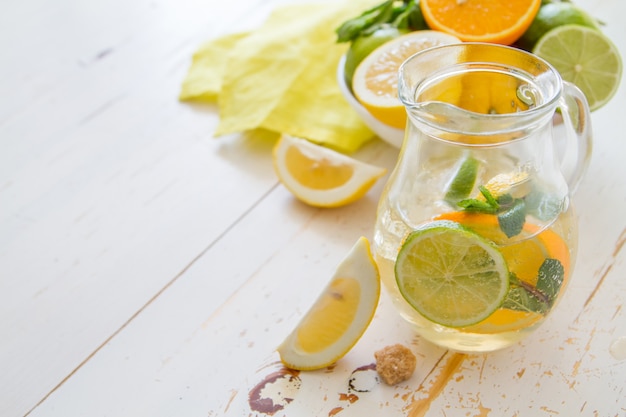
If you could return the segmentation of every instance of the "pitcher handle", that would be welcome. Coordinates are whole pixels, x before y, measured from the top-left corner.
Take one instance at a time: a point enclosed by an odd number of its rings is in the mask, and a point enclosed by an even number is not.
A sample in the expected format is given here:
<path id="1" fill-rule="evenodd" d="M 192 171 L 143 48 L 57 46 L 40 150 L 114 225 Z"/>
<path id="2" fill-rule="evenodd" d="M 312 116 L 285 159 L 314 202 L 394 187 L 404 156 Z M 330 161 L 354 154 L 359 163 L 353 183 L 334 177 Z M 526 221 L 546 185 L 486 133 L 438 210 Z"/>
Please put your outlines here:
<path id="1" fill-rule="evenodd" d="M 580 89 L 570 82 L 563 81 L 563 93 L 559 101 L 559 105 L 565 126 L 567 142 L 565 147 L 561 165 L 562 170 L 569 187 L 569 192 L 572 196 L 576 191 L 589 165 L 592 151 L 592 137 L 591 120 L 589 107 L 585 96 Z"/>

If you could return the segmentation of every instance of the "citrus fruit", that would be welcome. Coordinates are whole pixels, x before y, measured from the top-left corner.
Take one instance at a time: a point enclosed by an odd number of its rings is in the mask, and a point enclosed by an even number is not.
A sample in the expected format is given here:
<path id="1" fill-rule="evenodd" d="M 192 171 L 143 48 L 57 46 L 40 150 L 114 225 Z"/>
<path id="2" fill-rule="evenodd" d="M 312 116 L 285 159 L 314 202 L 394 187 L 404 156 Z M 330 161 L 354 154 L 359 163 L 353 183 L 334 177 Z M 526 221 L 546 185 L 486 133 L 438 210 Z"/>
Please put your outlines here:
<path id="1" fill-rule="evenodd" d="M 541 5 L 541 0 L 511 0 L 507 1 L 495 0 L 420 0 L 420 5 L 425 21 L 431 29 L 448 33 L 457 37 L 463 41 L 485 42 L 509 45 L 514 43 L 526 30 L 531 24 Z"/>
<path id="2" fill-rule="evenodd" d="M 480 165 L 480 162 L 476 159 L 468 155 L 462 162 L 447 188 L 444 199 L 451 204 L 455 205 L 459 201 L 468 197 L 474 187 Z"/>
<path id="3" fill-rule="evenodd" d="M 400 292 L 410 305 L 426 318 L 441 325 L 449 327 L 465 327 L 481 322 L 499 308 L 505 298 L 509 288 L 509 272 L 503 256 L 495 245 L 481 236 L 456 222 L 443 220 L 431 222 L 409 234 L 399 251 L 395 266 L 396 279 Z"/>
<path id="4" fill-rule="evenodd" d="M 506 173 L 501 173 L 495 176 L 486 182 L 484 186 L 490 193 L 496 199 L 505 194 L 510 194 L 515 198 L 520 198 L 526 196 L 531 191 L 530 180 L 530 176 L 528 172 L 523 170 Z M 483 194 L 478 194 L 475 198 L 484 199 Z"/>
<path id="5" fill-rule="evenodd" d="M 502 244 L 500 251 L 504 257 L 511 273 L 515 274 L 519 279 L 532 285 L 536 285 L 538 271 L 541 264 L 546 258 L 558 259 L 564 267 L 566 277 L 568 277 L 571 264 L 569 250 L 564 240 L 555 232 L 549 229 L 541 231 L 539 226 L 526 222 L 523 226 L 522 232 L 514 244 L 508 244 L 510 240 L 501 229 L 498 222 L 497 216 L 481 213 L 475 213 L 463 211 L 445 213 L 436 217 L 436 220 L 451 221 L 458 223 L 497 244 Z M 536 235 L 534 239 L 524 239 Z"/>
<path id="6" fill-rule="evenodd" d="M 546 317 L 543 314 L 530 311 L 520 311 L 501 308 L 497 310 L 485 320 L 478 324 L 466 327 L 464 330 L 471 333 L 488 334 L 495 334 L 507 331 L 517 331 L 531 326 L 537 323 Z"/>
<path id="7" fill-rule="evenodd" d="M 540 38 L 550 30 L 562 25 L 571 24 L 576 24 L 598 29 L 599 27 L 598 21 L 591 16 L 585 11 L 570 2 L 555 2 L 543 4 L 540 8 L 532 23 L 516 43 L 517 46 L 528 51 L 532 51 L 532 49 Z"/>
<path id="8" fill-rule="evenodd" d="M 374 315 L 380 295 L 380 279 L 378 269 L 371 253 L 369 241 L 365 238 L 361 237 L 338 266 L 332 278 L 318 298 L 298 324 L 277 349 L 282 362 L 289 368 L 301 370 L 311 370 L 318 369 L 331 365 L 344 356 L 356 343 L 365 331 Z"/>
<path id="9" fill-rule="evenodd" d="M 597 110 L 609 101 L 618 89 L 622 73 L 622 63 L 619 51 L 610 39 L 598 30 L 575 24 L 560 26 L 549 31 L 538 41 L 532 52 L 554 66 L 559 72 L 564 80 L 571 82 L 577 86 L 585 95 L 591 110 Z"/>
<path id="10" fill-rule="evenodd" d="M 529 106 L 519 99 L 518 93 L 520 85 L 520 80 L 507 74 L 489 71 L 477 71 L 475 72 L 469 72 L 461 75 L 461 82 L 462 92 L 460 96 L 458 107 L 481 114 L 508 114 L 528 110 Z M 477 56 L 474 58 L 477 63 L 481 58 L 486 59 L 492 59 L 497 62 L 497 51 L 491 56 Z"/>
<path id="11" fill-rule="evenodd" d="M 273 162 L 275 171 L 281 183 L 300 200 L 310 205 L 318 207 L 338 207 L 355 201 L 363 196 L 379 178 L 386 173 L 386 169 L 370 165 L 328 148 L 313 143 L 307 140 L 283 134 L 273 149 Z"/>
<path id="12" fill-rule="evenodd" d="M 347 52 L 344 67 L 344 78 L 348 86 L 352 86 L 352 78 L 358 64 L 368 55 L 379 46 L 407 32 L 408 30 L 402 30 L 392 26 L 384 26 L 374 31 L 372 34 L 360 36 L 352 42 Z"/>
<path id="13" fill-rule="evenodd" d="M 352 86 L 355 97 L 375 118 L 386 124 L 397 128 L 404 129 L 406 124 L 406 113 L 404 107 L 398 97 L 398 73 L 400 65 L 408 58 L 416 53 L 434 46 L 456 43 L 460 43 L 459 39 L 441 32 L 428 30 L 409 32 L 383 44 L 370 53 L 357 67 L 354 74 Z"/>
<path id="14" fill-rule="evenodd" d="M 451 48 L 459 50 L 454 55 L 450 54 L 450 62 L 446 63 L 449 69 L 455 63 L 463 63 L 469 66 L 467 71 L 451 71 L 445 76 L 433 78 L 426 88 L 420 89 L 417 102 L 436 101 L 448 103 L 462 109 L 481 114 L 508 114 L 528 110 L 533 101 L 520 92 L 527 91 L 527 82 L 515 72 L 504 70 L 498 66 L 522 67 L 527 59 L 525 55 L 518 50 L 506 47 L 495 47 L 491 44 L 481 43 L 473 43 Z M 465 135 L 450 135 L 449 139 L 459 136 L 455 140 L 473 141 L 475 138 Z M 490 140 L 505 140 L 506 135 L 488 136 Z M 484 136 L 482 141 L 487 140 Z"/>

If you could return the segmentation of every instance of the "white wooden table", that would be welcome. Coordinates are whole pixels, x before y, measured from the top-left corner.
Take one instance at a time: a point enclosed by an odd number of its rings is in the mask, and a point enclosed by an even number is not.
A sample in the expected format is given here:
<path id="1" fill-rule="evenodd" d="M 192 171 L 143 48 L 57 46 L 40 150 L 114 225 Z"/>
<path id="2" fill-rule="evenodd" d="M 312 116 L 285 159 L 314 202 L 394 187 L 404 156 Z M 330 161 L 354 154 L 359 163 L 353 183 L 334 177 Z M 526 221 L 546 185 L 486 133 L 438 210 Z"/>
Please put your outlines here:
<path id="1" fill-rule="evenodd" d="M 422 342 L 392 310 L 384 295 L 371 326 L 355 348 L 332 369 L 283 377 L 274 350 L 310 305 L 358 236 L 371 237 L 376 205 L 384 181 L 379 182 L 362 200 L 341 209 L 320 210 L 298 203 L 278 181 L 271 166 L 271 141 L 251 134 L 212 138 L 218 120 L 217 108 L 182 104 L 176 99 L 193 51 L 207 39 L 258 26 L 279 2 L 267 0 L 197 0 L 83 1 L 3 0 L 0 11 L 0 416 L 263 416 L 261 402 L 273 388 L 277 416 L 557 416 L 626 416 L 626 359 L 615 345 L 626 341 L 626 82 L 609 105 L 593 114 L 595 147 L 590 169 L 574 200 L 580 216 L 579 262 L 566 297 L 543 327 L 523 343 L 490 355 L 459 355 Z M 368 370 L 355 371 L 373 362 L 373 351 L 391 343 L 405 343 L 418 355 L 418 366 L 411 380 L 394 387 L 379 385 Z M 605 30 L 626 58 L 626 3 L 621 0 L 577 1 L 606 24 Z M 355 157 L 392 169 L 398 151 L 377 139 Z M 280 404 L 276 395 L 294 399 Z"/>

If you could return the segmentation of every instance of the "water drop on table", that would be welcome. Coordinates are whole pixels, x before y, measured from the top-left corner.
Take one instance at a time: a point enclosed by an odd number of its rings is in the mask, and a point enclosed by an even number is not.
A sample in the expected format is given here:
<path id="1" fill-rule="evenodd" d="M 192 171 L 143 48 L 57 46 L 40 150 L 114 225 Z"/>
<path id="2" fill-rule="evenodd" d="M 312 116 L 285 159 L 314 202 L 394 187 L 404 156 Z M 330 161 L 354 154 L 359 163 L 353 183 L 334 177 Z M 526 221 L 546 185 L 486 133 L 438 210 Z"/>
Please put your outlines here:
<path id="1" fill-rule="evenodd" d="M 618 360 L 622 360 L 626 359 L 626 336 L 622 336 L 612 342 L 609 348 L 609 351 L 614 358 Z"/>

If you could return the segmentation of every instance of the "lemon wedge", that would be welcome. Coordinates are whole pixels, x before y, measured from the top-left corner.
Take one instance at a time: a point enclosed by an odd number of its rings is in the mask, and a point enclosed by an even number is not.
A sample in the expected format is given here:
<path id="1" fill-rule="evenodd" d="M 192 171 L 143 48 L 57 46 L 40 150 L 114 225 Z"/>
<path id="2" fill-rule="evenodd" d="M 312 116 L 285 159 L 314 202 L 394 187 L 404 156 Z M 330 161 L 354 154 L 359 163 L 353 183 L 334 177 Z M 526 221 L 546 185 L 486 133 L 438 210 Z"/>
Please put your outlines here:
<path id="1" fill-rule="evenodd" d="M 489 180 L 484 186 L 491 194 L 494 198 L 498 198 L 505 194 L 510 194 L 515 198 L 521 198 L 529 194 L 531 190 L 531 178 L 529 172 L 525 170 L 521 170 L 508 173 L 500 173 Z M 480 193 L 475 197 L 484 201 L 485 197 Z"/>
<path id="2" fill-rule="evenodd" d="M 283 185 L 289 190 L 300 200 L 310 205 L 318 207 L 336 207 L 348 204 L 362 197 L 380 177 L 386 173 L 386 169 L 367 164 L 333 150 L 313 143 L 307 140 L 283 134 L 273 149 L 273 162 L 276 174 Z"/>
<path id="3" fill-rule="evenodd" d="M 454 36 L 441 32 L 429 30 L 420 30 L 411 32 L 400 36 L 381 45 L 364 58 L 355 71 L 352 83 L 353 92 L 358 101 L 370 112 L 373 117 L 386 124 L 393 127 L 404 129 L 406 124 L 406 111 L 398 96 L 398 72 L 401 64 L 408 58 L 416 53 L 432 47 L 462 42 Z"/>
<path id="4" fill-rule="evenodd" d="M 374 315 L 380 295 L 380 280 L 378 268 L 372 256 L 369 241 L 361 236 L 338 266 L 332 278 L 318 298 L 298 324 L 277 349 L 283 364 L 289 368 L 299 370 L 314 370 L 330 366 L 344 356 L 356 343 L 366 330 Z"/>

